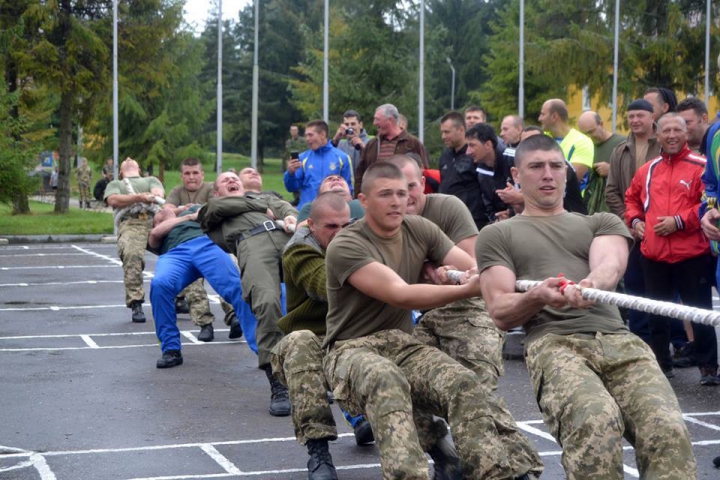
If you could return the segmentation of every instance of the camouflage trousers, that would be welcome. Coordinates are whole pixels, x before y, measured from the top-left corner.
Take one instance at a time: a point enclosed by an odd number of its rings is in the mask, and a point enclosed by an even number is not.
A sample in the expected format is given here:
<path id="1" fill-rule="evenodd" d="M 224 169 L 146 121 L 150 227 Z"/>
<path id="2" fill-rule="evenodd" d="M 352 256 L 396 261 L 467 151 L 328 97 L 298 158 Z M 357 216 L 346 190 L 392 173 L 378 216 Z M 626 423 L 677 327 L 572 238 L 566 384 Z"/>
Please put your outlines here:
<path id="1" fill-rule="evenodd" d="M 191 320 L 196 325 L 201 327 L 205 325 L 212 324 L 214 320 L 214 316 L 211 311 L 207 294 L 204 285 L 204 279 L 201 278 L 191 284 L 178 295 L 186 298 L 189 307 Z M 221 306 L 225 314 L 224 323 L 229 326 L 235 314 L 234 310 L 231 304 L 227 303 L 224 299 L 220 298 Z M 233 254 L 229 254 L 233 261 L 237 266 L 237 257 Z"/>
<path id="2" fill-rule="evenodd" d="M 596 334 L 559 335 L 548 334 L 534 341 L 527 347 L 526 362 L 545 424 L 563 449 L 562 461 L 568 479 L 623 479 L 623 451 L 621 441 L 623 436 L 634 446 L 640 477 L 650 479 L 686 479 L 697 478 L 696 464 L 687 430 L 674 392 L 663 375 L 651 350 L 641 339 L 632 334 Z"/>
<path id="3" fill-rule="evenodd" d="M 492 417 L 493 413 L 487 402 L 487 392 L 472 372 L 437 349 L 423 344 L 408 334 L 398 330 L 387 330 L 356 339 L 336 341 L 324 359 L 324 372 L 333 390 L 336 401 L 352 415 L 365 413 L 372 427 L 380 454 L 384 479 L 428 479 L 428 463 L 421 447 L 414 421 L 413 406 L 420 412 L 437 415 L 448 420 L 467 479 L 509 479 L 527 472 L 515 472 L 508 461 L 508 454 L 500 439 Z"/>
<path id="4" fill-rule="evenodd" d="M 297 440 L 304 446 L 308 440 L 326 439 L 331 440 L 337 439 L 336 425 L 327 398 L 328 387 L 322 367 L 323 352 L 321 347 L 322 339 L 308 330 L 293 331 L 281 339 L 272 350 L 271 363 L 274 376 L 288 387 L 292 408 L 292 419 Z"/>
<path id="5" fill-rule="evenodd" d="M 520 432 L 514 419 L 502 399 L 494 393 L 497 388 L 498 377 L 504 373 L 502 354 L 504 333 L 497 329 L 490 316 L 482 299 L 474 298 L 457 301 L 425 313 L 413 332 L 413 336 L 427 345 L 436 347 L 467 368 L 473 371 L 486 392 L 486 400 L 502 442 L 508 455 L 508 460 L 515 471 L 522 472 L 528 471 L 539 476 L 543 470 L 543 464 L 532 442 Z M 421 423 L 416 421 L 419 429 L 421 424 L 428 425 L 427 421 Z"/>
<path id="6" fill-rule="evenodd" d="M 90 202 L 91 200 L 90 192 L 90 188 L 88 184 L 78 183 L 79 199 L 81 209 L 86 202 Z"/>
<path id="7" fill-rule="evenodd" d="M 199 278 L 184 289 L 179 296 L 184 297 L 187 301 L 190 312 L 190 317 L 195 325 L 202 326 L 212 324 L 214 320 L 214 316 L 211 312 L 207 293 L 205 289 L 203 278 Z"/>
<path id="8" fill-rule="evenodd" d="M 126 306 L 130 307 L 131 302 L 136 301 L 144 302 L 144 293 L 143 284 L 144 256 L 147 244 L 149 232 L 152 228 L 152 217 L 146 220 L 136 219 L 131 219 L 123 220 L 118 227 L 118 236 L 117 240 L 118 254 L 122 263 L 124 278 L 125 294 Z"/>

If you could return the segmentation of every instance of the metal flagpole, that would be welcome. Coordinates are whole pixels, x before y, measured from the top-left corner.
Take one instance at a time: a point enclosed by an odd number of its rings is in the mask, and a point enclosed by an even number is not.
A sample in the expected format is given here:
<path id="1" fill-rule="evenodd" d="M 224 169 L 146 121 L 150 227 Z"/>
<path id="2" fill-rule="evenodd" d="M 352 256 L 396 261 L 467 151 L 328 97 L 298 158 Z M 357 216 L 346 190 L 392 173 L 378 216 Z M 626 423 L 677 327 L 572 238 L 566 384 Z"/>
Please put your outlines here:
<path id="1" fill-rule="evenodd" d="M 524 11 L 525 5 L 524 0 L 520 0 L 519 27 L 519 77 L 518 100 L 518 115 L 522 118 L 524 118 Z"/>
<path id="2" fill-rule="evenodd" d="M 256 169 L 257 167 L 258 119 L 258 94 L 259 72 L 258 62 L 259 40 L 259 0 L 254 0 L 254 51 L 252 89 L 251 138 L 251 166 Z"/>
<path id="3" fill-rule="evenodd" d="M 419 81 L 418 104 L 419 117 L 418 118 L 418 137 L 422 143 L 424 140 L 424 23 L 425 1 L 421 0 L 420 5 L 420 10 L 419 21 L 420 25 L 419 50 Z"/>
<path id="4" fill-rule="evenodd" d="M 705 54 L 705 80 L 704 84 L 705 98 L 705 102 L 706 106 L 709 106 L 709 93 L 710 89 L 709 85 L 710 69 L 710 42 L 711 20 L 711 4 L 710 0 L 706 0 L 706 31 Z"/>
<path id="5" fill-rule="evenodd" d="M 118 103 L 118 37 L 117 29 L 118 17 L 117 19 L 118 0 L 113 0 L 113 101 L 113 153 L 114 165 L 113 169 L 114 179 L 118 179 L 119 158 L 119 140 L 118 135 L 119 125 L 118 114 L 119 116 Z"/>
<path id="6" fill-rule="evenodd" d="M 329 117 L 329 67 L 328 63 L 329 53 L 329 0 L 325 0 L 324 5 L 324 49 L 323 72 L 323 119 L 327 124 Z"/>
<path id="7" fill-rule="evenodd" d="M 616 0 L 615 11 L 615 23 L 614 46 L 613 75 L 612 107 L 612 132 L 615 133 L 617 126 L 617 99 L 618 77 L 619 38 L 619 22 L 620 0 Z"/>
<path id="8" fill-rule="evenodd" d="M 217 114 L 216 167 L 216 172 L 219 176 L 222 172 L 222 161 L 223 139 L 223 102 L 222 98 L 223 93 L 222 82 L 222 37 L 223 33 L 222 20 L 222 0 L 218 0 L 218 53 L 217 76 L 217 100 Z"/>

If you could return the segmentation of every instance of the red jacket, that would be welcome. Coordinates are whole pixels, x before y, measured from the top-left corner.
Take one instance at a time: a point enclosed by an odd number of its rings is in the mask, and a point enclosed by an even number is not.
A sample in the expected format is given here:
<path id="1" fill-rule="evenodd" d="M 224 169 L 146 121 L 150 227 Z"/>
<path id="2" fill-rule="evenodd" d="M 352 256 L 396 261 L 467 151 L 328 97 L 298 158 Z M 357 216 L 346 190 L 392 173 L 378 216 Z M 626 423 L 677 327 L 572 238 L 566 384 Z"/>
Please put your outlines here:
<path id="1" fill-rule="evenodd" d="M 686 143 L 680 152 L 674 155 L 663 153 L 658 157 L 647 162 L 636 172 L 625 194 L 625 221 L 631 228 L 635 222 L 642 221 L 646 223 L 644 238 L 641 244 L 641 252 L 648 259 L 659 262 L 674 263 L 693 258 L 709 253 L 709 243 L 700 229 L 699 208 L 704 190 L 704 186 L 701 178 L 705 169 L 706 158 L 692 153 Z M 669 236 L 661 237 L 655 234 L 653 227 L 659 223 L 658 216 L 673 216 L 678 230 Z"/>

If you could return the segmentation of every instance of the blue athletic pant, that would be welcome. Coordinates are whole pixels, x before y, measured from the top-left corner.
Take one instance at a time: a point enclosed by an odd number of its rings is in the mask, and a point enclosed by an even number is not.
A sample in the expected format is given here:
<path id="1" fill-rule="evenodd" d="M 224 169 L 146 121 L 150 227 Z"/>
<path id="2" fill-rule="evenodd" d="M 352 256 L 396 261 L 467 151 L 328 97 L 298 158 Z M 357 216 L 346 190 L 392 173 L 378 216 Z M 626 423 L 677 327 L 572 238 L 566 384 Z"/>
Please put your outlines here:
<path id="1" fill-rule="evenodd" d="M 181 349 L 180 333 L 178 328 L 174 302 L 175 297 L 187 286 L 199 278 L 204 277 L 212 287 L 222 298 L 233 306 L 239 319 L 244 317 L 246 306 L 242 298 L 242 290 L 238 268 L 228 254 L 204 235 L 179 245 L 158 258 L 154 277 L 151 283 L 150 297 L 157 336 L 161 343 L 162 352 Z"/>

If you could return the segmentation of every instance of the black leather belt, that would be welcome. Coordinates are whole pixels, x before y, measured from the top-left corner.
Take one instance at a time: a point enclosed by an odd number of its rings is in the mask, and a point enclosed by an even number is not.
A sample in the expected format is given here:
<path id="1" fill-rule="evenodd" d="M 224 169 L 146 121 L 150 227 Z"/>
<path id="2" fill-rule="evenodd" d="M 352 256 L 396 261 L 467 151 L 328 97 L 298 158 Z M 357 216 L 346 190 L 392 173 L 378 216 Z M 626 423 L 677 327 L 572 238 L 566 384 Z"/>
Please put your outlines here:
<path id="1" fill-rule="evenodd" d="M 237 241 L 240 242 L 248 238 L 258 235 L 262 233 L 282 229 L 272 220 L 268 220 L 244 233 L 239 236 Z"/>

